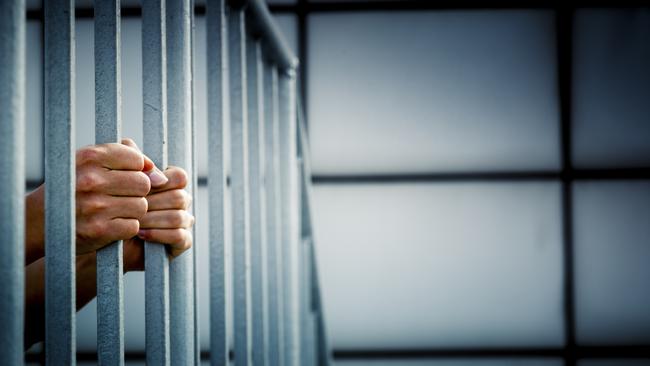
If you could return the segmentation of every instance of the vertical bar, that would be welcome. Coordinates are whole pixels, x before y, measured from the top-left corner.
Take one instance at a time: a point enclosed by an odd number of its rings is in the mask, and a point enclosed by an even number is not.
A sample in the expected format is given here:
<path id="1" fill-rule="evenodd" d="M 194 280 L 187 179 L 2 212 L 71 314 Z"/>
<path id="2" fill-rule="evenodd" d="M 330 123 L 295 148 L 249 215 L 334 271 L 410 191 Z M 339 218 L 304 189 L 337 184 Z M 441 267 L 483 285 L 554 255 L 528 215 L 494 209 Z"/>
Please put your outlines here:
<path id="1" fill-rule="evenodd" d="M 190 37 L 191 67 L 190 71 L 191 85 L 191 153 L 191 186 L 192 202 L 198 202 L 198 172 L 197 155 L 196 151 L 197 147 L 197 139 L 195 123 L 195 85 L 194 81 L 195 69 L 195 17 L 194 13 L 195 5 L 195 1 L 191 0 L 190 11 L 191 34 Z M 193 245 L 192 259 L 193 263 L 193 279 L 194 323 L 194 365 L 199 366 L 201 363 L 201 350 L 199 326 L 199 316 L 198 279 L 198 269 L 197 265 L 198 249 L 198 243 L 195 241 Z M 196 224 L 192 228 L 192 236 L 196 241 L 197 235 Z M 196 216 L 196 203 L 190 207 L 193 216 Z"/>
<path id="2" fill-rule="evenodd" d="M 0 142 L 0 182 L 0 232 L 3 236 L 3 241 L 0 247 L 0 276 L 3 280 L 3 284 L 0 288 L 0 360 L 1 365 L 23 365 L 24 271 L 24 202 L 25 180 L 24 158 L 25 88 L 25 7 L 24 0 L 0 1 L 0 68 Z"/>
<path id="3" fill-rule="evenodd" d="M 282 326 L 283 322 L 282 289 L 281 222 L 280 198 L 279 154 L 279 148 L 278 73 L 276 67 L 264 62 L 264 97 L 265 147 L 266 151 L 265 160 L 265 173 L 267 233 L 268 272 L 268 311 L 269 315 L 268 324 L 269 341 L 268 346 L 269 352 L 268 357 L 270 365 L 283 365 L 283 337 Z"/>
<path id="4" fill-rule="evenodd" d="M 228 359 L 226 312 L 225 261 L 225 190 L 226 186 L 224 132 L 224 128 L 226 121 L 226 83 L 227 79 L 225 0 L 208 0 L 206 6 L 207 60 L 208 90 L 208 154 L 209 174 L 208 178 L 209 200 L 210 290 L 210 350 L 211 366 L 227 365 Z"/>
<path id="5" fill-rule="evenodd" d="M 296 138 L 297 129 L 296 122 L 296 81 L 295 70 L 283 70 L 279 77 L 279 108 L 280 116 L 279 121 L 281 189 L 281 205 L 283 258 L 284 305 L 284 319 L 285 329 L 284 333 L 285 363 L 291 365 L 300 365 L 299 341 L 300 337 L 299 310 L 299 288 L 298 283 L 299 269 L 298 265 L 299 255 L 300 238 L 298 197 L 299 191 Z"/>
<path id="6" fill-rule="evenodd" d="M 193 188 L 191 182 L 192 173 L 191 164 L 191 102 L 191 62 L 190 35 L 191 25 L 190 14 L 192 10 L 190 6 L 191 0 L 166 0 L 166 44 L 167 60 L 168 156 L 169 164 L 187 170 L 189 182 L 187 189 L 190 196 Z M 170 348 L 172 365 L 189 365 L 194 364 L 194 315 L 193 290 L 194 286 L 193 269 L 193 247 L 178 256 L 169 263 L 170 289 Z"/>
<path id="7" fill-rule="evenodd" d="M 563 290 L 564 297 L 565 351 L 565 365 L 570 366 L 577 365 L 576 349 L 576 340 L 574 264 L 573 205 L 572 177 L 573 169 L 571 153 L 572 95 L 572 73 L 573 25 L 574 9 L 572 5 L 558 5 L 556 9 L 556 23 L 558 78 L 558 92 L 560 112 L 560 153 L 562 165 L 562 192 L 561 196 L 562 208 L 563 258 L 564 279 Z"/>
<path id="8" fill-rule="evenodd" d="M 167 152 L 166 145 L 167 135 L 166 124 L 167 120 L 166 87 L 165 0 L 144 0 L 142 8 L 142 48 L 143 76 L 143 123 L 144 153 L 148 155 L 157 166 L 164 169 L 167 165 Z M 165 247 L 160 244 L 145 242 L 145 286 L 146 354 L 147 364 L 154 365 L 170 365 L 169 306 L 169 262 Z"/>
<path id="9" fill-rule="evenodd" d="M 309 187 L 307 163 L 308 155 L 306 152 L 305 140 L 306 136 L 303 124 L 298 123 L 297 144 L 299 163 L 298 171 L 299 175 L 300 197 L 300 248 L 299 278 L 300 284 L 300 300 L 301 354 L 301 365 L 315 365 L 313 348 L 315 341 L 313 325 L 313 318 L 311 306 L 311 279 L 312 269 L 310 260 L 313 240 L 311 230 L 311 218 L 309 196 Z"/>
<path id="10" fill-rule="evenodd" d="M 228 46 L 229 66 L 231 146 L 231 183 L 232 205 L 233 243 L 234 347 L 234 354 L 236 365 L 250 365 L 251 334 L 250 330 L 251 326 L 250 319 L 251 307 L 250 298 L 251 294 L 250 285 L 250 217 L 248 209 L 249 196 L 248 187 L 248 170 L 247 127 L 248 123 L 246 86 L 247 86 L 246 54 L 245 9 L 232 3 L 228 8 Z"/>
<path id="11" fill-rule="evenodd" d="M 44 2 L 45 20 L 45 157 L 45 215 L 46 241 L 45 245 L 46 305 L 46 363 L 54 365 L 75 365 L 75 359 L 75 169 L 74 140 L 74 100 L 75 96 L 74 83 L 74 2 L 70 0 L 53 0 Z"/>
<path id="12" fill-rule="evenodd" d="M 268 359 L 267 311 L 267 288 L 266 284 L 267 272 L 267 266 L 266 259 L 267 255 L 265 201 L 262 179 L 264 164 L 264 117 L 262 54 L 261 43 L 250 36 L 247 40 L 247 63 L 248 131 L 249 165 L 250 218 L 251 278 L 252 338 L 252 360 L 254 365 L 265 365 Z"/>
<path id="13" fill-rule="evenodd" d="M 95 2 L 95 109 L 96 113 L 95 140 L 97 144 L 119 142 L 121 137 L 121 92 L 120 31 L 120 0 L 107 0 Z M 103 365 L 124 365 L 123 290 L 123 242 L 119 240 L 97 251 L 97 310 L 98 362 Z"/>

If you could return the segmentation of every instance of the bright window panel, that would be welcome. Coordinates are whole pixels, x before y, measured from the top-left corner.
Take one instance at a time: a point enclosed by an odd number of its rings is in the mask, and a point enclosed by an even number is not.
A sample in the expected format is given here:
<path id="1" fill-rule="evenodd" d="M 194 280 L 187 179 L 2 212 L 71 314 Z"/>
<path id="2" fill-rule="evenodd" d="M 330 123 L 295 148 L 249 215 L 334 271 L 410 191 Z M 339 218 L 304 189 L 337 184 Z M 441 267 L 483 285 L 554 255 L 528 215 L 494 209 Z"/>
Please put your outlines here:
<path id="1" fill-rule="evenodd" d="M 26 56 L 25 95 L 26 99 L 25 106 L 25 172 L 27 180 L 35 181 L 39 181 L 43 179 L 43 108 L 42 75 L 43 66 L 42 61 L 42 44 L 41 35 L 42 27 L 38 21 L 27 21 L 26 26 Z"/>
<path id="2" fill-rule="evenodd" d="M 446 359 L 424 360 L 376 360 L 334 361 L 334 366 L 414 366 L 560 366 L 564 365 L 563 361 L 558 359 L 532 359 L 510 358 L 489 358 L 487 359 Z"/>
<path id="3" fill-rule="evenodd" d="M 563 345 L 562 302 L 562 249 L 560 237 L 560 212 L 559 183 L 465 183 L 461 184 L 407 184 L 340 186 L 319 185 L 314 188 L 314 214 L 318 256 L 327 326 L 334 349 L 389 349 L 393 348 L 555 346 Z"/>
<path id="4" fill-rule="evenodd" d="M 552 11 L 505 11 L 385 12 L 341 14 L 337 13 L 310 15 L 308 19 L 309 32 L 308 49 L 309 123 L 314 173 L 376 173 L 441 171 L 554 169 L 559 167 L 557 82 L 555 62 L 554 19 Z"/>
<path id="5" fill-rule="evenodd" d="M 650 166 L 650 82 L 650 9 L 605 9 L 581 9 L 576 14 L 574 50 L 574 83 L 573 140 L 574 161 L 577 166 L 590 167 Z"/>
<path id="6" fill-rule="evenodd" d="M 650 289 L 648 280 L 650 276 L 650 188 L 650 182 L 624 182 L 590 182 L 578 183 L 575 187 L 575 209 L 574 213 L 575 233 L 576 314 L 578 339 L 581 344 L 593 345 L 640 344 L 650 342 Z"/>

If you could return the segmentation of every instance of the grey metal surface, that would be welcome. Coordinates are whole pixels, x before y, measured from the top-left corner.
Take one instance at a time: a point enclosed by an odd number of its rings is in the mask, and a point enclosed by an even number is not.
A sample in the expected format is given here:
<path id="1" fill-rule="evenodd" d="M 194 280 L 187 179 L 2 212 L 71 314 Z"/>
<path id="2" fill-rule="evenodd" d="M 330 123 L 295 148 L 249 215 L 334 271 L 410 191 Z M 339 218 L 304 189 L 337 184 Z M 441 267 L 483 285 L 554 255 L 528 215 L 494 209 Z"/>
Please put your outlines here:
<path id="1" fill-rule="evenodd" d="M 99 144 L 104 143 L 119 142 L 121 137 L 121 113 L 120 0 L 106 0 L 95 2 L 95 26 L 94 33 L 95 49 L 95 142 Z M 98 362 L 102 365 L 124 365 L 124 319 L 123 260 L 123 241 L 117 241 L 97 251 L 97 342 Z"/>
<path id="2" fill-rule="evenodd" d="M 190 15 L 192 11 L 190 0 L 166 0 L 166 15 L 167 89 L 168 157 L 169 165 L 180 167 L 186 170 L 188 177 L 192 177 L 192 156 L 191 152 L 192 140 L 191 128 L 192 108 L 191 67 L 191 22 Z M 192 247 L 170 262 L 169 268 L 170 284 L 170 360 L 172 365 L 190 365 L 195 363 L 194 330 L 194 288 L 193 249 Z M 192 195 L 191 179 L 190 184 L 186 189 Z"/>
<path id="3" fill-rule="evenodd" d="M 167 127 L 166 84 L 165 0 L 143 0 L 142 11 L 142 51 L 143 73 L 143 150 L 159 168 L 164 169 L 167 165 Z M 170 365 L 169 305 L 169 261 L 165 247 L 161 244 L 145 242 L 145 289 L 146 355 L 147 363 L 151 365 Z"/>
<path id="4" fill-rule="evenodd" d="M 226 50 L 227 44 L 225 10 L 225 0 L 208 0 L 206 6 L 207 48 L 208 119 L 209 209 L 210 285 L 210 348 L 211 366 L 226 365 L 228 360 L 226 313 L 225 252 L 225 193 L 226 186 L 224 134 L 224 129 L 226 121 L 226 104 L 227 58 Z"/>
<path id="5" fill-rule="evenodd" d="M 279 134 L 278 73 L 276 67 L 268 63 L 264 63 L 264 133 L 265 161 L 264 180 L 266 191 L 265 200 L 266 217 L 268 304 L 268 332 L 269 336 L 268 349 L 268 364 L 273 365 L 283 365 L 283 303 L 282 288 L 281 221 L 279 171 Z"/>
<path id="6" fill-rule="evenodd" d="M 265 0 L 231 0 L 230 3 L 242 5 L 246 7 L 247 16 L 248 20 L 251 24 L 251 30 L 253 35 L 262 39 L 265 47 L 265 56 L 269 59 L 281 69 L 295 69 L 298 65 L 298 60 L 291 50 L 274 21 Z"/>
<path id="7" fill-rule="evenodd" d="M 300 237 L 298 196 L 299 190 L 297 155 L 296 96 L 296 76 L 294 70 L 286 70 L 279 75 L 279 124 L 280 166 L 282 237 L 282 245 L 284 294 L 284 321 L 285 329 L 284 333 L 285 365 L 300 365 L 300 328 L 299 315 L 300 311 L 299 302 L 299 255 Z"/>
<path id="8" fill-rule="evenodd" d="M 268 321 L 267 306 L 268 302 L 267 283 L 267 251 L 266 228 L 265 195 L 262 178 L 263 174 L 265 154 L 264 145 L 264 109 L 262 49 L 260 42 L 248 36 L 246 43 L 247 53 L 247 86 L 248 130 L 249 195 L 250 229 L 251 287 L 252 361 L 254 365 L 266 365 L 268 358 Z"/>
<path id="9" fill-rule="evenodd" d="M 195 71 L 195 19 L 194 12 L 190 11 L 191 32 L 190 37 L 191 43 L 190 47 L 191 57 L 191 99 L 191 172 L 190 176 L 191 182 L 191 191 L 193 204 L 190 208 L 192 215 L 196 216 L 196 203 L 198 199 L 198 185 L 197 140 L 195 114 L 196 103 L 195 96 L 195 85 L 194 81 Z M 194 325 L 194 365 L 199 366 L 201 363 L 201 349 L 199 321 L 198 273 L 197 261 L 198 255 L 197 231 L 196 224 L 192 229 L 192 235 L 194 239 L 192 256 L 193 266 L 193 277 Z M 195 1 L 191 0 L 190 10 L 195 8 Z"/>
<path id="10" fill-rule="evenodd" d="M 74 0 L 51 0 L 44 3 L 45 65 L 44 77 L 45 97 L 45 225 L 46 327 L 46 362 L 50 365 L 75 365 L 75 190 L 74 119 L 75 80 L 74 47 Z"/>
<path id="11" fill-rule="evenodd" d="M 307 296 L 311 311 L 311 320 L 307 324 L 309 337 L 313 337 L 313 341 L 309 343 L 314 348 L 310 350 L 315 364 L 322 366 L 328 366 L 331 362 L 331 355 L 325 323 L 325 318 L 322 304 L 316 256 L 317 256 L 313 233 L 313 223 L 311 203 L 311 175 L 311 154 L 304 115 L 304 111 L 301 107 L 301 103 L 298 103 L 298 125 L 298 147 L 301 160 L 301 237 L 309 239 L 307 252 L 303 262 L 308 267 L 309 285 L 305 290 L 309 292 Z"/>
<path id="12" fill-rule="evenodd" d="M 0 1 L 0 67 L 0 142 L 0 182 L 0 232 L 3 236 L 3 241 L 0 247 L 0 276 L 3 280 L 3 284 L 0 288 L 0 365 L 23 365 L 24 271 L 24 203 L 25 181 L 24 150 L 25 100 L 25 0 Z"/>
<path id="13" fill-rule="evenodd" d="M 231 163 L 231 188 L 233 244 L 233 303 L 234 325 L 234 353 L 235 363 L 239 366 L 251 364 L 251 318 L 250 257 L 250 216 L 249 209 L 247 131 L 248 120 L 247 109 L 247 78 L 245 16 L 243 8 L 237 8 L 227 7 L 228 31 L 229 80 Z"/>

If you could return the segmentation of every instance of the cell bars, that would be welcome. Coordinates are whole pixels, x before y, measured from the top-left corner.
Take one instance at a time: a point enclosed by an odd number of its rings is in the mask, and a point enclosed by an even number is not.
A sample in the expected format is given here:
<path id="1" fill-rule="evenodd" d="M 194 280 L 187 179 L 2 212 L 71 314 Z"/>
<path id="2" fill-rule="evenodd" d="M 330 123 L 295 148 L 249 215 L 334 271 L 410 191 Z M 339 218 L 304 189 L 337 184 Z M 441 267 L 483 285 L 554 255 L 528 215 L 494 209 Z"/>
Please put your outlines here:
<path id="1" fill-rule="evenodd" d="M 145 242 L 146 361 L 152 365 L 198 365 L 201 360 L 201 348 L 196 261 L 197 253 L 209 247 L 210 341 L 208 351 L 212 365 L 317 365 L 329 365 L 330 356 L 324 324 L 311 223 L 309 153 L 303 118 L 299 110 L 296 91 L 298 61 L 283 40 L 263 0 L 236 1 L 208 0 L 206 6 L 207 41 L 209 204 L 209 245 L 195 241 L 193 249 L 170 261 L 164 246 Z M 48 365 L 74 365 L 76 357 L 75 338 L 75 165 L 74 142 L 75 12 L 73 0 L 46 0 L 44 4 L 45 250 L 45 358 Z M 196 198 L 197 182 L 194 117 L 194 0 L 142 0 L 143 150 L 160 168 L 171 164 L 185 169 L 189 176 L 188 194 Z M 0 226 L 5 239 L 0 247 L 0 272 L 6 284 L 0 288 L 0 364 L 23 365 L 24 269 L 25 191 L 24 147 L 25 59 L 25 0 L 7 0 L 0 2 L 0 171 L 12 173 L 0 175 Z M 95 1 L 95 52 L 96 144 L 121 142 L 120 0 Z M 122 242 L 117 241 L 97 251 L 98 360 L 101 365 L 125 365 Z"/>

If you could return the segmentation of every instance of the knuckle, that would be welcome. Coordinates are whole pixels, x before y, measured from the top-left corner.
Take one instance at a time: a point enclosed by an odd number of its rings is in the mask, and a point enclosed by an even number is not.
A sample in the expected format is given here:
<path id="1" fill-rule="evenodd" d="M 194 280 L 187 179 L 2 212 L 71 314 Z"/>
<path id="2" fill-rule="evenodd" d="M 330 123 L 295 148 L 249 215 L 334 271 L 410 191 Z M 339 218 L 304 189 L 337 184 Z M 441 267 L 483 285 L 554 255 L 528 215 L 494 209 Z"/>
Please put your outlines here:
<path id="1" fill-rule="evenodd" d="M 102 185 L 102 178 L 97 173 L 91 172 L 84 172 L 77 176 L 76 182 L 77 186 L 77 190 L 83 192 L 89 192 L 96 191 L 100 189 Z"/>
<path id="2" fill-rule="evenodd" d="M 139 224 L 138 220 L 133 219 L 131 220 L 126 220 L 124 224 L 124 238 L 122 239 L 127 239 L 136 236 L 139 230 Z"/>
<path id="3" fill-rule="evenodd" d="M 170 234 L 170 240 L 172 241 L 172 245 L 173 244 L 180 246 L 184 245 L 185 237 L 185 230 L 181 229 L 174 229 Z"/>
<path id="4" fill-rule="evenodd" d="M 78 200 L 79 204 L 80 214 L 83 215 L 92 215 L 97 213 L 107 208 L 107 203 L 98 195 L 93 194 L 87 195 L 79 196 Z"/>
<path id="5" fill-rule="evenodd" d="M 186 191 L 185 191 L 181 189 L 178 189 L 173 191 L 171 201 L 174 208 L 182 209 L 186 208 L 188 195 L 187 195 Z"/>
<path id="6" fill-rule="evenodd" d="M 144 173 L 140 171 L 139 172 L 135 172 L 136 179 L 135 180 L 135 184 L 136 188 L 138 191 L 138 195 L 145 196 L 148 194 L 151 188 L 151 185 L 149 177 Z"/>
<path id="7" fill-rule="evenodd" d="M 103 238 L 108 233 L 108 229 L 105 221 L 98 219 L 93 219 L 87 224 L 86 231 L 88 236 L 94 238 Z"/>
<path id="8" fill-rule="evenodd" d="M 100 156 L 100 148 L 97 146 L 87 146 L 78 150 L 76 154 L 77 164 L 82 165 L 98 161 Z"/>
<path id="9" fill-rule="evenodd" d="M 182 227 L 182 226 L 184 222 L 184 216 L 183 211 L 179 210 L 175 210 L 171 215 L 170 213 L 169 221 L 170 225 L 177 228 Z"/>

